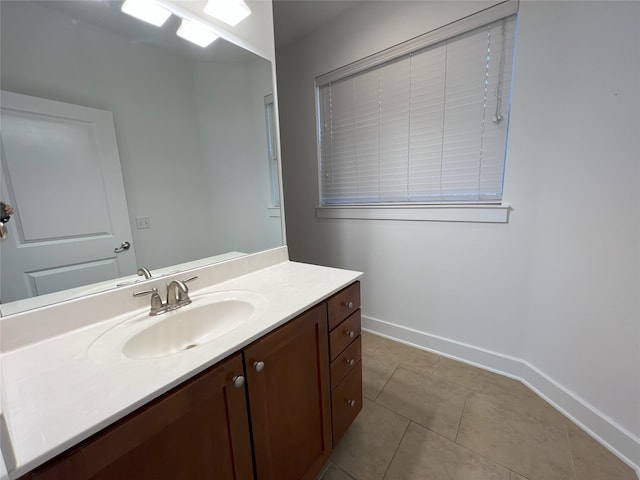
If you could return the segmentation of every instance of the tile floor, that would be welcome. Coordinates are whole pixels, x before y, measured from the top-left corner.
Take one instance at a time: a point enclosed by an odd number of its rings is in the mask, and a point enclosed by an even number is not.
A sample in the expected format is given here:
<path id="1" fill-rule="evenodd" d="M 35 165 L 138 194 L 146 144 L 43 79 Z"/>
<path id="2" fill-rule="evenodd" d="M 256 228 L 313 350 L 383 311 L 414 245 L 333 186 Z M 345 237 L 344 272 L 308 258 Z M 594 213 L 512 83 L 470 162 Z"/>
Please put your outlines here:
<path id="1" fill-rule="evenodd" d="M 334 451 L 322 480 L 639 480 L 634 471 L 520 382 L 365 332 L 362 339 L 364 405 L 361 413 Z"/>

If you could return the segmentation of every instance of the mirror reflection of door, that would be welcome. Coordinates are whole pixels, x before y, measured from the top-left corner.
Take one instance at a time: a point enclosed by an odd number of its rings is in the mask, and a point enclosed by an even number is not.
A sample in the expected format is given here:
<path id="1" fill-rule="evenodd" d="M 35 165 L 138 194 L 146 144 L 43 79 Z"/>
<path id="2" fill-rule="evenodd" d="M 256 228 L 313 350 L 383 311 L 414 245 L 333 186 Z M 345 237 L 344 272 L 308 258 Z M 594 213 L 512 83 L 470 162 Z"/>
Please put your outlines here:
<path id="1" fill-rule="evenodd" d="M 10 235 L 0 243 L 2 270 L 0 301 L 7 302 L 134 274 L 136 270 L 134 246 L 116 252 L 123 242 L 131 242 L 132 238 L 113 120 L 111 112 L 2 91 L 1 103 L 2 195 L 9 197 L 2 199 L 14 207 L 15 213 L 8 225 Z"/>

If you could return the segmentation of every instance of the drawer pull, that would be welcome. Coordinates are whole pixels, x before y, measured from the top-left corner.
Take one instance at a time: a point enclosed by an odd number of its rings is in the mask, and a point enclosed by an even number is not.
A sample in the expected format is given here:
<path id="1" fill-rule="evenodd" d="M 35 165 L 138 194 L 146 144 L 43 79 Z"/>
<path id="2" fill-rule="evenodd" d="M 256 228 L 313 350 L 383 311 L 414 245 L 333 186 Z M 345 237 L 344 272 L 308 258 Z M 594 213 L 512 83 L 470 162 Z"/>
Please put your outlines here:
<path id="1" fill-rule="evenodd" d="M 352 400 L 347 400 L 347 404 L 351 407 L 354 407 L 356 405 L 356 401 L 351 399 Z"/>
<path id="2" fill-rule="evenodd" d="M 354 331 L 346 331 L 345 334 L 350 338 L 354 338 L 356 334 L 355 333 Z"/>
<path id="3" fill-rule="evenodd" d="M 345 359 L 345 361 L 349 366 L 353 366 L 355 364 L 355 360 L 353 359 Z"/>
<path id="4" fill-rule="evenodd" d="M 265 366 L 263 361 L 255 361 L 253 365 L 255 370 L 258 372 L 260 372 L 264 369 L 264 365 Z"/>
<path id="5" fill-rule="evenodd" d="M 232 378 L 232 382 L 236 388 L 240 388 L 244 385 L 245 381 L 245 380 L 244 376 L 240 375 L 237 375 Z"/>
<path id="6" fill-rule="evenodd" d="M 347 301 L 345 300 L 344 304 L 348 309 L 352 309 L 354 305 L 352 301 Z"/>

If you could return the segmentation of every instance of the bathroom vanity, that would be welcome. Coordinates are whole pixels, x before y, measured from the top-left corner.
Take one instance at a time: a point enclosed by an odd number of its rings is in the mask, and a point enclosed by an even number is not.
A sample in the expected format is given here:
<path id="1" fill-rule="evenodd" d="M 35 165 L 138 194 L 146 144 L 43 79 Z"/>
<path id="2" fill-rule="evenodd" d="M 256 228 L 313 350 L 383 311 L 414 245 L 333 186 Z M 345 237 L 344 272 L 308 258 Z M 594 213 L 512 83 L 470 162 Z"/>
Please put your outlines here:
<path id="1" fill-rule="evenodd" d="M 117 294 L 145 307 L 38 340 L 32 339 L 4 353 L 6 414 L 15 466 L 9 465 L 11 478 L 40 479 L 207 478 L 296 480 L 315 478 L 362 407 L 362 378 L 360 356 L 360 273 L 286 261 L 286 246 L 275 250 L 247 256 L 189 272 L 198 274 L 191 291 L 193 302 L 182 309 L 205 309 L 218 303 L 216 295 L 226 294 L 226 298 L 246 298 L 246 291 L 261 297 L 261 302 L 248 319 L 227 332 L 194 347 L 152 357 L 123 354 L 123 343 L 111 333 L 133 323 L 150 325 L 163 320 L 146 316 L 148 297 L 134 298 L 131 293 L 140 286 L 127 287 L 130 292 L 108 292 L 77 300 L 76 312 L 98 307 L 98 303 Z M 54 358 L 38 370 L 29 370 L 22 362 L 30 357 L 32 366 L 55 350 Z M 19 334 L 19 325 L 7 317 L 4 332 Z M 111 352 L 105 345 L 113 340 Z M 56 308 L 70 308 L 68 302 Z"/>
<path id="2" fill-rule="evenodd" d="M 52 117 L 61 119 L 61 154 L 44 156 L 68 159 L 79 148 L 63 130 L 89 112 L 105 119 L 102 141 L 81 141 L 77 145 L 108 145 L 107 154 L 78 152 L 79 164 L 94 165 L 93 183 L 81 181 L 73 164 L 68 177 L 60 167 L 46 170 L 62 177 L 59 181 L 22 161 L 24 151 L 14 148 L 0 175 L 0 198 L 9 199 L 17 212 L 2 247 L 0 341 L 0 479 L 198 478 L 314 479 L 362 406 L 359 272 L 289 262 L 280 198 L 274 44 L 271 1 L 248 1 L 252 14 L 235 28 L 209 22 L 199 2 L 157 1 L 172 14 L 173 27 L 154 32 L 121 14 L 119 2 L 8 2 L 2 13 L 2 98 L 18 99 L 20 106 L 3 108 L 3 145 L 31 145 L 21 141 L 23 117 L 46 119 L 38 124 L 49 129 Z M 150 297 L 136 295 L 193 278 L 188 287 L 191 303 L 157 316 L 150 316 Z M 204 54 L 188 49 L 174 33 L 180 19 L 206 23 L 222 37 Z M 87 238 L 100 240 L 97 253 L 74 248 L 68 228 L 79 232 L 82 246 Z M 109 217 L 97 222 L 99 212 L 116 213 L 126 228 L 118 235 Z M 47 207 L 52 197 L 65 213 L 65 221 L 60 223 Z M 61 248 L 50 255 L 33 253 L 33 246 L 51 246 L 55 239 Z M 136 277 L 136 266 L 152 270 L 155 278 Z M 43 265 L 25 264 L 22 260 L 43 259 Z M 109 170 L 90 161 L 108 161 Z M 74 115 L 50 114 L 60 108 Z M 6 137 L 11 124 L 15 137 Z"/>

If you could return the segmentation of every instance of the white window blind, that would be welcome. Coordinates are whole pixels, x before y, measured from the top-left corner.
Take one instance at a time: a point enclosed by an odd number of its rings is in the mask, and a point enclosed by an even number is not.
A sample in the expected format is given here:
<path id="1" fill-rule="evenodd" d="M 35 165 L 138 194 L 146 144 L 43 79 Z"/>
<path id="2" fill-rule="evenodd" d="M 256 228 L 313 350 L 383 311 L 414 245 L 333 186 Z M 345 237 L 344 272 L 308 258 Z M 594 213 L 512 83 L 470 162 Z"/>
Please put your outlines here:
<path id="1" fill-rule="evenodd" d="M 469 17 L 465 21 L 466 31 L 442 40 L 442 33 L 428 35 L 426 48 L 414 39 L 411 43 L 411 51 L 390 58 L 388 53 L 381 54 L 383 61 L 360 69 L 353 65 L 345 67 L 345 75 L 339 70 L 317 79 L 320 192 L 321 205 L 400 203 L 479 203 L 501 201 L 515 32 L 515 17 L 511 8 L 509 16 L 469 29 Z M 371 65 L 372 58 L 364 60 Z"/>

